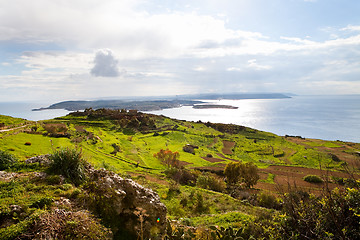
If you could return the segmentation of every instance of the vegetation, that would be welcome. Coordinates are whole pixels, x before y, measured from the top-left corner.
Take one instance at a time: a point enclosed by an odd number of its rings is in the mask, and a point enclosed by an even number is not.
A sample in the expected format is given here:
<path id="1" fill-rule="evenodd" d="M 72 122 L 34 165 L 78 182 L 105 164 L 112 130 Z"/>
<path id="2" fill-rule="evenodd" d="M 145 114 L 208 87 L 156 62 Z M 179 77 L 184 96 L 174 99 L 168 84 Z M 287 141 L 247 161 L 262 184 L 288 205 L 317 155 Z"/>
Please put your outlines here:
<path id="1" fill-rule="evenodd" d="M 133 111 L 101 109 L 88 109 L 83 112 L 76 112 L 64 117 L 35 123 L 4 116 L 7 126 L 21 126 L 21 128 L 0 133 L 0 239 L 30 239 L 39 233 L 42 238 L 85 239 L 118 239 L 121 232 L 117 230 L 115 210 L 112 206 L 115 193 L 100 187 L 90 180 L 88 174 L 89 163 L 97 169 L 104 168 L 156 191 L 168 210 L 169 227 L 162 239 L 359 239 L 359 176 L 360 144 L 337 141 L 325 141 L 287 136 L 282 137 L 241 126 L 233 125 L 182 121 Z M 49 153 L 49 165 L 41 160 L 25 163 L 26 159 Z"/>
<path id="2" fill-rule="evenodd" d="M 322 183 L 323 181 L 319 176 L 313 175 L 308 175 L 303 178 L 304 180 L 304 181 L 312 183 Z"/>
<path id="3" fill-rule="evenodd" d="M 226 165 L 226 166 L 224 170 L 224 174 L 226 177 L 228 183 L 232 185 L 233 185 L 239 182 L 244 183 L 247 188 L 251 188 L 250 187 L 255 185 L 259 179 L 260 178 L 258 174 L 257 166 L 252 163 L 237 163 L 231 162 Z"/>
<path id="4" fill-rule="evenodd" d="M 85 181 L 86 177 L 86 171 L 87 165 L 86 161 L 82 158 L 82 154 L 81 150 L 66 148 L 55 151 L 55 152 L 48 157 L 51 161 L 49 170 L 51 173 L 64 175 L 63 176 L 68 179 L 76 185 L 78 185 Z"/>
<path id="5" fill-rule="evenodd" d="M 154 154 L 154 157 L 158 158 L 160 161 L 168 167 L 179 167 L 179 163 L 178 159 L 180 154 L 177 151 L 175 152 L 170 151 L 169 149 L 165 150 L 161 149 L 158 153 Z"/>
<path id="6" fill-rule="evenodd" d="M 0 151 L 0 170 L 4 170 L 12 167 L 17 161 L 16 157 L 13 155 L 5 151 L 1 150 Z"/>
<path id="7" fill-rule="evenodd" d="M 284 238 L 309 239 L 358 239 L 360 236 L 359 228 L 360 230 L 360 214 L 359 216 L 360 193 L 359 189 L 351 188 L 341 190 L 339 189 L 335 189 L 331 191 L 324 192 L 321 196 L 317 197 L 301 191 L 292 191 L 284 196 L 284 215 L 281 222 L 282 231 L 281 233 Z"/>

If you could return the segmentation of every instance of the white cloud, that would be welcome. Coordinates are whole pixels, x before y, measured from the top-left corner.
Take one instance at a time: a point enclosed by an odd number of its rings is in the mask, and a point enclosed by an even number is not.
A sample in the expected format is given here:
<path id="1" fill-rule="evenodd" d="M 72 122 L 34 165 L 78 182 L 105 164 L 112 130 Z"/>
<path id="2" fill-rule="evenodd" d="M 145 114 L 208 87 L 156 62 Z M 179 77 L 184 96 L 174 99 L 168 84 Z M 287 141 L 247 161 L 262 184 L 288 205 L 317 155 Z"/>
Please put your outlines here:
<path id="1" fill-rule="evenodd" d="M 92 69 L 91 70 L 91 75 L 98 77 L 100 76 L 105 77 L 115 77 L 119 76 L 118 63 L 111 50 L 109 49 L 101 49 L 96 52 L 96 55 L 94 61 L 94 65 Z"/>
<path id="2" fill-rule="evenodd" d="M 227 71 L 243 71 L 243 69 L 238 67 L 230 67 L 225 70 Z"/>
<path id="3" fill-rule="evenodd" d="M 18 56 L 11 55 L 11 59 L 1 59 L 1 65 L 13 73 L 16 68 L 20 69 L 18 75 L 0 76 L 1 88 L 14 89 L 18 86 L 29 91 L 36 92 L 36 88 L 48 89 L 48 96 L 54 96 L 61 90 L 70 96 L 101 95 L 155 95 L 162 92 L 166 95 L 200 91 L 230 91 L 243 90 L 256 91 L 256 87 L 267 87 L 279 91 L 296 86 L 296 90 L 306 92 L 311 88 L 309 83 L 324 80 L 324 84 L 329 84 L 329 88 L 337 89 L 335 82 L 340 83 L 346 81 L 348 88 L 355 87 L 359 80 L 360 38 L 360 26 L 350 25 L 337 29 L 333 27 L 324 28 L 327 37 L 320 39 L 307 36 L 303 38 L 289 35 L 267 37 L 260 32 L 240 29 L 231 24 L 231 15 L 222 14 L 223 9 L 211 15 L 188 7 L 183 12 L 172 9 L 165 11 L 152 11 L 142 8 L 143 0 L 106 0 L 102 1 L 76 0 L 53 1 L 43 0 L 32 1 L 18 0 L 8 1 L 0 0 L 0 4 L 6 6 L 6 11 L 0 11 L 0 40 L 27 46 L 42 46 L 46 49 L 56 46 L 57 51 L 41 50 L 33 50 L 25 52 Z M 213 0 L 212 4 L 219 5 L 223 4 Z M 359 87 L 351 91 L 359 91 Z"/>
<path id="4" fill-rule="evenodd" d="M 206 68 L 202 66 L 197 66 L 193 68 L 194 71 L 203 72 L 201 71 L 206 71 Z"/>
<path id="5" fill-rule="evenodd" d="M 248 60 L 248 64 L 247 67 L 255 70 L 268 70 L 272 68 L 271 66 L 267 65 L 262 65 L 258 64 L 256 59 L 250 59 L 252 60 Z"/>
<path id="6" fill-rule="evenodd" d="M 82 73 L 86 69 L 90 69 L 91 54 L 72 52 L 48 51 L 29 51 L 23 53 L 19 58 L 14 61 L 17 63 L 24 64 L 26 68 L 33 70 L 36 69 L 39 71 L 55 71 L 59 73 L 67 75 L 69 74 Z"/>
<path id="7" fill-rule="evenodd" d="M 349 25 L 346 27 L 339 30 L 346 31 L 360 31 L 360 26 L 359 25 L 355 26 L 353 25 Z"/>

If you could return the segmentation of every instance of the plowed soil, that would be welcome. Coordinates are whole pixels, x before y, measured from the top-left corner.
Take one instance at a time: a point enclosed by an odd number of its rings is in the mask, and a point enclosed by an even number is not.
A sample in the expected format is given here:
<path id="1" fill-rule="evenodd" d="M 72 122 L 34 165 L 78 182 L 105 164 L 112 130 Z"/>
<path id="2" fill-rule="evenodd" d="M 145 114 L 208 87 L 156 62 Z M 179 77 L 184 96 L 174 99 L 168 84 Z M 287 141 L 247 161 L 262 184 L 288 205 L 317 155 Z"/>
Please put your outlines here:
<path id="1" fill-rule="evenodd" d="M 228 141 L 224 140 L 223 143 L 224 146 L 222 150 L 223 153 L 226 154 L 230 155 L 233 154 L 232 148 L 235 146 L 235 142 L 231 141 Z"/>

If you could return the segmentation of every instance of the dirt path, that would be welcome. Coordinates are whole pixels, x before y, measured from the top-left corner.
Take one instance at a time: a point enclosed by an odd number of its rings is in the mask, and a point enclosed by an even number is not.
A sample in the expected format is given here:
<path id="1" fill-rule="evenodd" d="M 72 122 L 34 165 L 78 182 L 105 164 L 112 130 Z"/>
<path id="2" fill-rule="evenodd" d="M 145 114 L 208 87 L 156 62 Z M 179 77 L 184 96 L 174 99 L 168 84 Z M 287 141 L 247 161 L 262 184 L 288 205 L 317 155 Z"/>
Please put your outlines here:
<path id="1" fill-rule="evenodd" d="M 212 163 L 218 162 L 222 162 L 226 160 L 224 160 L 219 158 L 209 157 L 203 157 L 201 158 Z"/>
<path id="2" fill-rule="evenodd" d="M 220 153 L 216 153 L 219 157 L 229 160 L 237 162 L 239 162 L 239 160 L 232 159 L 227 157 Z"/>
<path id="3" fill-rule="evenodd" d="M 30 125 L 28 124 L 26 125 L 25 125 L 18 127 L 8 129 L 4 129 L 0 130 L 0 132 L 5 132 L 19 129 L 24 128 Z"/>

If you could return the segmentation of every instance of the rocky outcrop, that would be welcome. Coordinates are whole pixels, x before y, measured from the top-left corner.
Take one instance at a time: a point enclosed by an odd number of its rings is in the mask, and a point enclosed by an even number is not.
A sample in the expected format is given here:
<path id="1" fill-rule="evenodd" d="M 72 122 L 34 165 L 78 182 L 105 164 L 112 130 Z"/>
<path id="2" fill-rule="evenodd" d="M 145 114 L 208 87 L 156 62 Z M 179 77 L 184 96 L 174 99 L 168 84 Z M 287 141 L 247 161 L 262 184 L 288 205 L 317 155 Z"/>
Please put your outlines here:
<path id="1" fill-rule="evenodd" d="M 89 175 L 91 179 L 86 187 L 87 192 L 91 195 L 90 204 L 112 229 L 114 236 L 118 239 L 160 239 L 166 228 L 166 214 L 167 210 L 164 204 L 160 202 L 158 194 L 151 190 L 143 187 L 130 179 L 124 179 L 112 172 L 107 171 L 103 169 L 99 170 L 91 169 Z"/>
<path id="2" fill-rule="evenodd" d="M 30 158 L 26 160 L 25 161 L 26 164 L 39 163 L 40 165 L 44 165 L 46 166 L 50 165 L 51 160 L 50 162 L 49 158 L 50 154 L 45 154 L 47 155 L 40 155 L 33 157 Z"/>
<path id="3" fill-rule="evenodd" d="M 114 239 L 161 239 L 166 229 L 166 216 L 167 210 L 164 204 L 160 202 L 160 199 L 157 193 L 138 184 L 130 179 L 125 179 L 114 173 L 103 169 L 98 170 L 88 165 L 86 168 L 87 181 L 79 186 L 81 193 L 79 197 L 75 198 L 71 201 L 67 199 L 56 203 L 55 206 L 77 206 L 88 210 L 101 218 L 103 223 L 108 227 L 110 227 L 114 235 Z M 29 164 L 37 163 L 41 165 L 49 166 L 51 162 L 48 155 L 42 155 L 27 159 L 25 162 Z M 36 173 L 35 176 L 43 179 L 47 179 L 47 174 Z M 4 178 L 11 177 L 4 172 L 0 172 L 0 178 Z M 61 182 L 65 181 L 61 177 Z"/>

